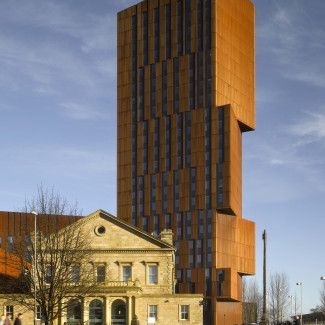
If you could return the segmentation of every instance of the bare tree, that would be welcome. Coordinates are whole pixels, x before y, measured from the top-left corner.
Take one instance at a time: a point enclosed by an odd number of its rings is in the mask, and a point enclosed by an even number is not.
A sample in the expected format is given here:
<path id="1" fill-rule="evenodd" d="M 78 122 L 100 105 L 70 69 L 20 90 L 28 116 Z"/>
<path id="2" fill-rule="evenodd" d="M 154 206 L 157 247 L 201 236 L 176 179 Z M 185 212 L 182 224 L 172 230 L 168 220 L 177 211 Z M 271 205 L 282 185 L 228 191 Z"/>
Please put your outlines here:
<path id="1" fill-rule="evenodd" d="M 43 186 L 45 185 L 41 184 L 37 186 L 37 193 L 30 198 L 25 198 L 24 206 L 21 210 L 24 212 L 28 213 L 32 211 L 35 211 L 40 214 L 59 215 L 81 215 L 82 213 L 78 206 L 78 202 L 76 201 L 72 203 L 66 198 L 56 191 L 54 187 L 49 188 Z"/>
<path id="2" fill-rule="evenodd" d="M 289 304 L 289 283 L 287 275 L 284 273 L 275 273 L 271 274 L 270 281 L 269 298 L 270 308 L 270 318 L 274 324 L 282 324 L 287 316 L 287 308 Z"/>
<path id="3" fill-rule="evenodd" d="M 261 317 L 262 313 L 262 295 L 259 289 L 258 283 L 255 278 L 249 280 L 243 276 L 242 288 L 242 292 L 243 296 L 242 299 L 244 303 L 243 314 L 244 319 L 244 323 L 257 323 Z"/>
<path id="4" fill-rule="evenodd" d="M 36 303 L 41 313 L 43 322 L 47 325 L 51 325 L 64 309 L 68 309 L 68 302 L 76 301 L 94 289 L 93 273 L 90 264 L 89 238 L 83 231 L 80 222 L 74 222 L 63 228 L 58 214 L 77 212 L 77 205 L 70 205 L 67 200 L 60 195 L 55 193 L 54 189 L 48 190 L 39 185 L 37 194 L 34 198 L 25 202 L 25 211 L 35 210 L 41 214 L 47 213 L 46 224 L 38 224 L 36 232 L 30 233 L 26 230 L 15 243 L 15 255 L 18 260 L 21 276 L 16 282 L 15 291 L 8 296 L 8 300 L 15 302 L 30 310 L 35 310 L 33 301 L 36 296 Z M 54 216 L 48 214 L 56 214 Z"/>

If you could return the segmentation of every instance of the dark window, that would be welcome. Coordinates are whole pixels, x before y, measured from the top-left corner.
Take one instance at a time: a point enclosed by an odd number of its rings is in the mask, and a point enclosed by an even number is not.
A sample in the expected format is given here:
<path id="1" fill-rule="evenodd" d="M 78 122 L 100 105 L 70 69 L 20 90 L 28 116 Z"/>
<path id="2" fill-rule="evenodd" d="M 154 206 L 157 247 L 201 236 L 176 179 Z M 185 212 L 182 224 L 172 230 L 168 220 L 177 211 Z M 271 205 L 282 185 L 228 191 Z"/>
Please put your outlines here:
<path id="1" fill-rule="evenodd" d="M 143 216 L 144 212 L 144 191 L 145 187 L 144 180 L 144 176 L 139 176 L 138 179 L 138 200 L 139 198 L 138 206 L 138 211 L 139 215 Z"/>
<path id="2" fill-rule="evenodd" d="M 143 124 L 143 173 L 146 174 L 148 173 L 148 121 L 144 121 Z"/>
<path id="3" fill-rule="evenodd" d="M 182 168 L 183 166 L 183 118 L 182 113 L 179 113 L 177 116 L 177 132 L 176 136 L 177 150 L 177 166 L 178 168 Z"/>
<path id="4" fill-rule="evenodd" d="M 168 208 L 168 176 L 167 172 L 163 172 L 162 175 L 162 199 L 163 211 L 166 212 L 167 212 Z"/>
<path id="5" fill-rule="evenodd" d="M 191 212 L 186 212 L 185 223 L 185 235 L 186 239 L 190 239 L 192 235 L 192 217 Z"/>
<path id="6" fill-rule="evenodd" d="M 202 51 L 203 49 L 203 0 L 197 0 L 197 47 L 199 51 Z"/>
<path id="7" fill-rule="evenodd" d="M 150 206 L 151 212 L 152 214 L 156 212 L 156 194 L 157 196 L 156 189 L 156 175 L 151 175 L 150 178 Z"/>
<path id="8" fill-rule="evenodd" d="M 190 167 L 191 165 L 191 112 L 186 112 L 185 115 L 185 165 L 186 167 Z"/>
<path id="9" fill-rule="evenodd" d="M 53 271 L 53 266 L 51 265 L 46 265 L 45 270 L 45 275 L 44 279 L 46 284 L 50 284 L 52 282 L 53 274 L 54 276 Z"/>
<path id="10" fill-rule="evenodd" d="M 177 267 L 179 264 L 179 242 L 177 239 L 175 242 L 174 240 L 175 254 L 175 263 Z"/>
<path id="11" fill-rule="evenodd" d="M 198 238 L 202 239 L 204 235 L 204 219 L 203 210 L 198 210 Z"/>
<path id="12" fill-rule="evenodd" d="M 165 119 L 165 165 L 166 171 L 170 171 L 171 167 L 171 118 L 170 116 L 166 116 Z"/>
<path id="13" fill-rule="evenodd" d="M 192 270 L 190 269 L 186 269 L 186 282 L 191 282 L 192 278 Z"/>
<path id="14" fill-rule="evenodd" d="M 207 267 L 211 267 L 212 265 L 212 240 L 213 239 L 210 238 L 206 239 L 206 265 Z"/>
<path id="15" fill-rule="evenodd" d="M 202 239 L 198 239 L 196 242 L 196 263 L 197 267 L 202 267 L 203 265 L 203 243 Z"/>
<path id="16" fill-rule="evenodd" d="M 160 138 L 160 134 L 159 119 L 155 119 L 154 122 L 154 132 L 153 151 L 154 149 L 153 156 L 154 164 L 153 169 L 156 174 L 159 170 L 159 164 L 160 156 L 159 152 Z"/>
<path id="17" fill-rule="evenodd" d="M 212 212 L 211 210 L 207 210 L 206 213 L 206 236 L 207 238 L 211 238 L 212 236 Z"/>
<path id="18" fill-rule="evenodd" d="M 12 305 L 6 305 L 5 311 L 7 316 L 12 320 L 13 320 L 14 312 L 14 306 Z"/>
<path id="19" fill-rule="evenodd" d="M 141 121 L 144 119 L 144 79 L 145 81 L 144 74 L 144 68 L 142 67 L 140 68 L 139 69 L 139 91 L 138 114 L 138 120 Z"/>
<path id="20" fill-rule="evenodd" d="M 173 107 L 174 113 L 178 113 L 179 111 L 179 61 L 177 57 L 173 59 Z"/>
<path id="21" fill-rule="evenodd" d="M 164 219 L 165 217 L 165 228 L 167 229 L 171 229 L 172 225 L 171 224 L 171 215 L 169 214 L 165 214 Z"/>
<path id="22" fill-rule="evenodd" d="M 156 68 L 155 64 L 151 64 L 150 67 L 150 106 L 151 118 L 155 118 L 156 116 Z"/>
<path id="23" fill-rule="evenodd" d="M 203 52 L 198 52 L 197 55 L 197 106 L 200 108 L 204 107 L 203 106 Z"/>
<path id="24" fill-rule="evenodd" d="M 189 268 L 194 268 L 195 264 L 194 258 L 195 256 L 195 241 L 193 240 L 189 240 L 188 243 L 188 251 L 189 249 L 188 262 Z"/>
<path id="25" fill-rule="evenodd" d="M 223 206 L 223 164 L 217 164 L 217 205 L 219 208 Z"/>
<path id="26" fill-rule="evenodd" d="M 124 282 L 131 281 L 132 279 L 132 266 L 130 265 L 126 265 L 122 267 L 122 271 L 123 279 Z"/>
<path id="27" fill-rule="evenodd" d="M 166 59 L 171 58 L 171 8 L 170 4 L 166 4 L 165 7 L 165 25 L 166 43 Z"/>
<path id="28" fill-rule="evenodd" d="M 13 236 L 8 236 L 7 239 L 7 251 L 11 253 L 12 252 L 14 251 L 14 245 L 15 237 Z"/>
<path id="29" fill-rule="evenodd" d="M 177 239 L 181 240 L 182 238 L 183 240 L 183 217 L 182 213 L 177 213 L 176 215 L 177 227 L 177 231 L 176 236 L 177 234 Z"/>
<path id="30" fill-rule="evenodd" d="M 195 208 L 196 200 L 196 168 L 190 168 L 190 209 L 192 212 Z"/>
<path id="31" fill-rule="evenodd" d="M 78 265 L 74 265 L 73 267 L 72 265 L 71 274 L 71 281 L 74 283 L 79 283 L 80 279 L 80 266 Z"/>
<path id="32" fill-rule="evenodd" d="M 142 13 L 143 35 L 143 65 L 149 64 L 148 63 L 148 15 L 147 11 L 146 11 Z"/>
<path id="33" fill-rule="evenodd" d="M 185 48 L 186 54 L 190 53 L 191 49 L 191 0 L 186 0 L 185 5 Z"/>
<path id="34" fill-rule="evenodd" d="M 222 270 L 218 272 L 217 277 L 217 281 L 216 294 L 217 296 L 221 296 L 223 295 L 222 290 L 222 284 L 224 280 L 225 275 L 224 270 Z"/>
<path id="35" fill-rule="evenodd" d="M 190 313 L 189 309 L 189 305 L 181 305 L 180 314 L 180 320 L 189 320 L 189 313 Z"/>
<path id="36" fill-rule="evenodd" d="M 142 218 L 143 222 L 143 229 L 144 231 L 149 232 L 149 222 L 148 217 L 145 216 Z"/>
<path id="37" fill-rule="evenodd" d="M 159 16 L 160 18 L 159 11 L 159 7 L 158 7 L 154 9 L 154 56 L 155 62 L 158 62 L 159 60 L 159 56 L 160 38 L 160 21 Z"/>
<path id="38" fill-rule="evenodd" d="M 208 297 L 211 293 L 211 270 L 210 268 L 206 268 L 205 271 L 205 278 L 206 284 L 205 288 L 206 294 Z"/>
<path id="39" fill-rule="evenodd" d="M 192 53 L 189 58 L 189 105 L 190 109 L 194 109 L 195 107 L 195 55 L 196 54 Z"/>
<path id="40" fill-rule="evenodd" d="M 160 227 L 159 222 L 159 217 L 158 215 L 154 215 L 154 236 L 158 236 Z"/>
<path id="41" fill-rule="evenodd" d="M 177 51 L 178 55 L 182 55 L 183 53 L 183 0 L 178 0 L 177 3 Z"/>
<path id="42" fill-rule="evenodd" d="M 174 211 L 177 212 L 178 212 L 179 208 L 179 175 L 178 170 L 175 170 L 173 173 L 173 193 L 174 207 Z"/>
<path id="43" fill-rule="evenodd" d="M 211 49 L 211 0 L 205 0 L 205 25 L 206 23 L 205 29 L 206 27 L 205 31 L 206 49 Z"/>
<path id="44" fill-rule="evenodd" d="M 136 204 L 137 206 L 137 172 L 136 170 L 137 164 L 137 109 L 138 111 L 137 104 L 137 16 L 133 14 L 132 19 L 132 53 L 131 57 L 132 75 L 132 121 L 131 132 L 132 138 L 131 143 L 132 155 L 131 153 L 132 162 L 131 175 L 132 179 L 131 181 L 132 185 L 131 222 L 135 226 L 137 222 Z"/>
<path id="45" fill-rule="evenodd" d="M 105 282 L 106 278 L 106 267 L 103 265 L 99 265 L 98 267 L 97 265 L 96 272 L 96 277 L 97 283 Z"/>
<path id="46" fill-rule="evenodd" d="M 168 76 L 167 63 L 166 61 L 162 61 L 162 113 L 163 115 L 167 115 L 167 105 L 168 99 L 167 95 L 168 83 Z"/>

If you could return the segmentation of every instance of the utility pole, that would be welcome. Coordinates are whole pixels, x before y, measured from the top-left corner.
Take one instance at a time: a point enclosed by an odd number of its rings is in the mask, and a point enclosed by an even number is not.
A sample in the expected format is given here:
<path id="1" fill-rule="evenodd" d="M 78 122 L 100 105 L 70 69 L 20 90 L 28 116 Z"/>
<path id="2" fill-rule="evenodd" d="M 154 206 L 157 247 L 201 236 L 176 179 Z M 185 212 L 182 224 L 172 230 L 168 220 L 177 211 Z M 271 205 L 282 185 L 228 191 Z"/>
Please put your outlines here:
<path id="1" fill-rule="evenodd" d="M 266 307 L 266 245 L 267 239 L 266 230 L 264 230 L 263 233 L 262 237 L 263 241 L 263 313 L 262 315 L 260 324 L 263 325 L 269 324 L 268 323 Z"/>

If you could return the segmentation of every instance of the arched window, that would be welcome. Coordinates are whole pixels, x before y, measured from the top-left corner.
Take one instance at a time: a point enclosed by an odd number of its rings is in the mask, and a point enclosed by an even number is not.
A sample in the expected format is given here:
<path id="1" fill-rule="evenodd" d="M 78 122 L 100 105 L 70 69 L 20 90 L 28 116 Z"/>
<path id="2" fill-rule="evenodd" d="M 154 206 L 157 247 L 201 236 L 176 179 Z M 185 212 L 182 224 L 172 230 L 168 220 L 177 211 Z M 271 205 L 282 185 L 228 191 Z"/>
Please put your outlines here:
<path id="1" fill-rule="evenodd" d="M 90 302 L 89 309 L 89 321 L 90 325 L 103 325 L 103 304 L 100 300 L 96 299 Z"/>
<path id="2" fill-rule="evenodd" d="M 75 299 L 70 299 L 67 306 L 67 323 L 72 325 L 73 324 L 80 324 L 82 318 L 81 315 L 81 304 L 79 300 Z"/>
<path id="3" fill-rule="evenodd" d="M 117 299 L 119 300 L 115 300 L 112 304 L 111 309 L 112 316 L 111 314 L 111 324 L 114 325 L 125 325 L 126 323 L 126 313 L 127 315 L 126 308 L 126 304 L 123 300 Z"/>

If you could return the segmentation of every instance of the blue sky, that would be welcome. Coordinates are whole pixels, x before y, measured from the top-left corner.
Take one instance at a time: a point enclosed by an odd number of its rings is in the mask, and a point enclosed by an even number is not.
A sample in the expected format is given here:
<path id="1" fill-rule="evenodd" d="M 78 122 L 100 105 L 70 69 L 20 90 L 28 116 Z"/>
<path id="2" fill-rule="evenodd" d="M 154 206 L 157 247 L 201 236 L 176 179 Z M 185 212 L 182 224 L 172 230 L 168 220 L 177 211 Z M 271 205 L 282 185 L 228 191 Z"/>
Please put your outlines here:
<path id="1" fill-rule="evenodd" d="M 24 198 L 35 192 L 37 184 L 54 187 L 72 201 L 76 199 L 85 214 L 99 208 L 115 213 L 116 206 L 116 12 L 137 2 L 129 0 L 119 1 L 54 0 L 0 1 L 0 111 L 1 115 L 0 210 L 16 210 L 23 205 Z M 257 222 L 257 279 L 261 280 L 261 232 L 266 228 L 269 236 L 268 251 L 270 272 L 286 272 L 290 278 L 291 290 L 294 295 L 296 281 L 304 281 L 304 311 L 319 303 L 320 275 L 325 275 L 325 224 L 323 203 L 325 198 L 325 4 L 323 0 L 303 1 L 258 0 L 256 4 L 256 83 L 257 130 L 244 135 L 243 164 L 243 196 L 244 216 Z"/>

